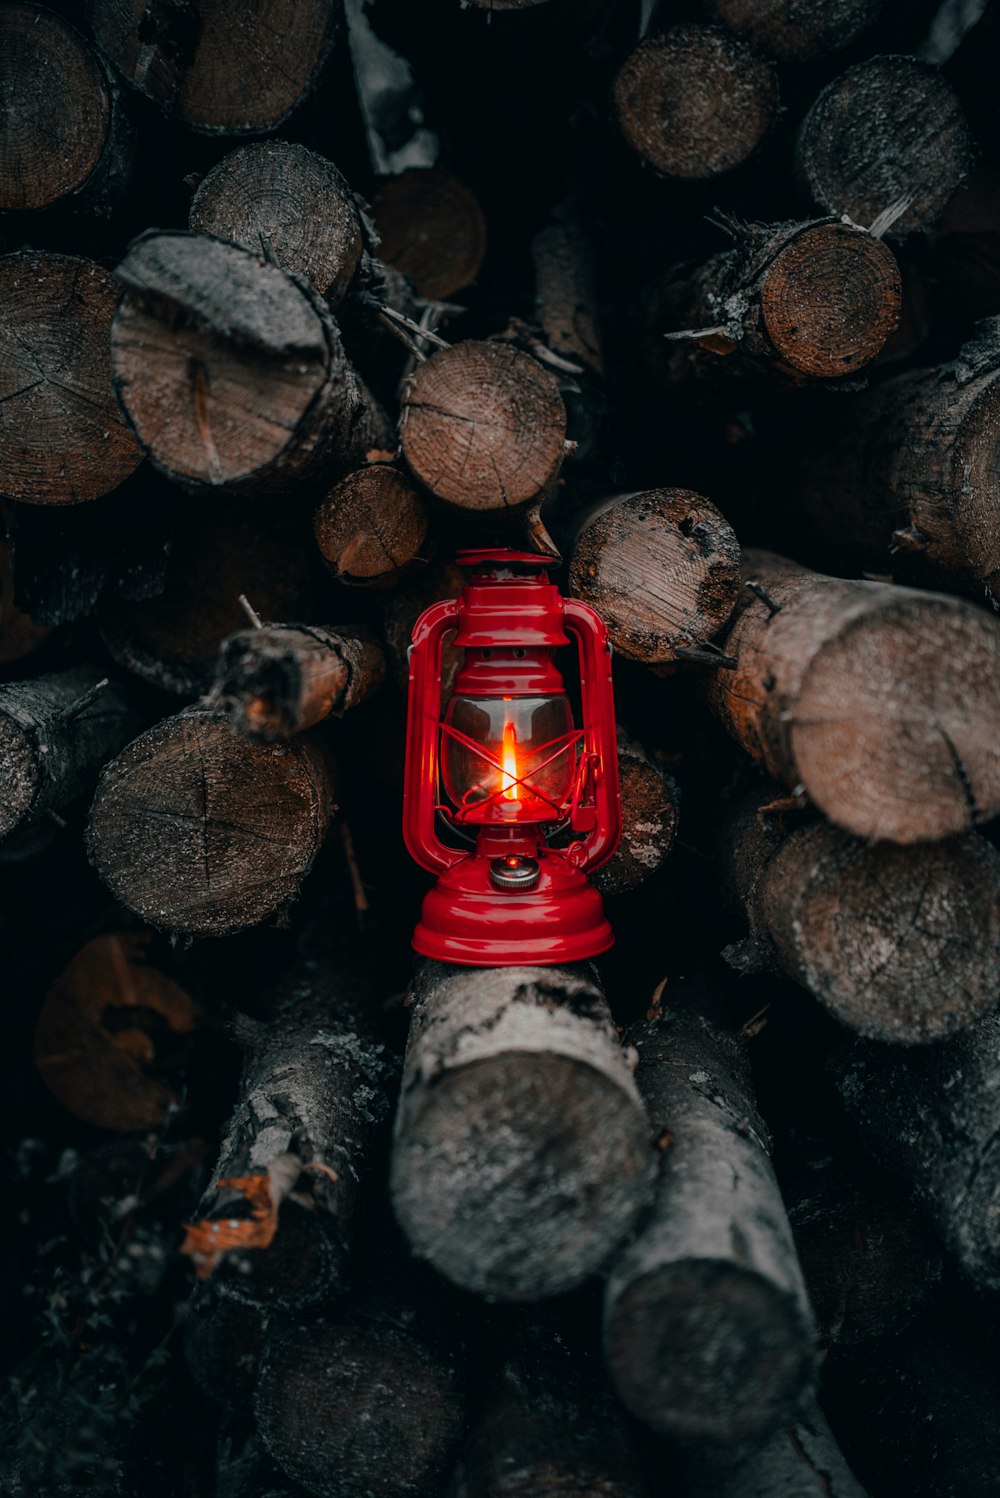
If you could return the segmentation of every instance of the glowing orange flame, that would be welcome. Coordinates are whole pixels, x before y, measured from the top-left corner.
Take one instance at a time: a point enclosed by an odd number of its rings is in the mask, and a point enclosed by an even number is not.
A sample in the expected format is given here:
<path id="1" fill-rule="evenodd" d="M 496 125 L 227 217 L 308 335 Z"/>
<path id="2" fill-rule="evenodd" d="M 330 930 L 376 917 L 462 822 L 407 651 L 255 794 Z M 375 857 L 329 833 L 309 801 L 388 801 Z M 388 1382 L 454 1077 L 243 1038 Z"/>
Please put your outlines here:
<path id="1" fill-rule="evenodd" d="M 516 783 L 518 774 L 515 729 L 512 722 L 508 721 L 504 725 L 502 739 L 502 766 L 503 772 L 502 785 L 503 799 L 510 801 L 517 800 L 519 788 Z"/>

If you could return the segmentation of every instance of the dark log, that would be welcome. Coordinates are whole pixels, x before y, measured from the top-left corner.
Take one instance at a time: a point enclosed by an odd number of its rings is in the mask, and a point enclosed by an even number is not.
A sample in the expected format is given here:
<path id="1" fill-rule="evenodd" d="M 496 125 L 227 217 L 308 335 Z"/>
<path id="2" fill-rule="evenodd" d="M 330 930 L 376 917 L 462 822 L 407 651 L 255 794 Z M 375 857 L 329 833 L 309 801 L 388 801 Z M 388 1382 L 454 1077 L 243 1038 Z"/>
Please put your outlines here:
<path id="1" fill-rule="evenodd" d="M 183 504 L 179 510 L 170 558 L 158 596 L 136 600 L 115 599 L 105 602 L 98 614 L 103 640 L 117 662 L 155 686 L 190 698 L 210 689 L 223 640 L 246 626 L 247 616 L 239 600 L 244 596 L 259 615 L 271 619 L 309 619 L 316 613 L 317 593 L 311 572 L 308 534 L 293 514 L 261 499 L 249 505 L 238 499 L 215 497 L 209 502 Z"/>
<path id="2" fill-rule="evenodd" d="M 223 158 L 202 181 L 191 203 L 189 227 L 194 231 L 234 242 L 308 280 L 330 306 L 336 307 L 343 299 L 359 265 L 364 245 L 361 217 L 350 186 L 332 162 L 298 144 L 272 140 L 243 146 Z"/>
<path id="3" fill-rule="evenodd" d="M 642 41 L 621 67 L 614 84 L 614 102 L 619 129 L 628 145 L 653 169 L 664 176 L 686 180 L 712 179 L 741 165 L 757 150 L 773 124 L 778 112 L 778 86 L 774 65 L 723 28 L 684 23 Z"/>
<path id="4" fill-rule="evenodd" d="M 339 0 L 304 0 L 289 10 L 282 0 L 263 0 L 249 12 L 242 4 L 197 0 L 179 6 L 172 0 L 151 0 L 139 7 L 117 0 L 89 0 L 90 21 L 96 43 L 128 82 L 155 101 L 167 114 L 191 128 L 205 133 L 236 134 L 266 131 L 277 127 L 307 97 L 341 28 L 343 11 Z"/>
<path id="5" fill-rule="evenodd" d="M 531 255 L 535 278 L 536 311 L 546 346 L 559 357 L 574 362 L 597 377 L 603 374 L 603 340 L 595 306 L 598 299 L 596 266 L 586 227 L 577 214 L 574 201 L 559 206 L 548 224 L 534 236 L 531 242 Z"/>
<path id="6" fill-rule="evenodd" d="M 92 787 L 101 768 L 142 726 L 143 716 L 119 685 L 109 685 L 96 666 L 83 665 L 34 679 L 0 685 L 0 758 L 4 771 L 4 791 L 0 807 L 0 839 L 29 826 L 50 811 L 59 811 Z"/>
<path id="7" fill-rule="evenodd" d="M 895 1336 L 913 1320 L 937 1286 L 942 1272 L 941 1250 L 915 1207 L 898 1194 L 890 1180 L 848 1168 L 828 1151 L 814 1153 L 798 1182 L 784 1192 L 796 1247 L 823 1349 L 838 1352 Z"/>
<path id="8" fill-rule="evenodd" d="M 574 544 L 569 571 L 569 591 L 599 609 L 616 652 L 648 664 L 679 662 L 706 649 L 713 637 L 726 625 L 739 597 L 739 546 L 729 523 L 708 499 L 685 489 L 654 489 L 606 501 L 583 524 Z"/>
<path id="9" fill-rule="evenodd" d="M 333 487 L 317 510 L 314 521 L 316 540 L 324 560 L 338 581 L 351 586 L 382 587 L 392 586 L 409 570 L 428 558 L 430 519 L 425 502 L 400 470 L 385 464 L 371 464 L 346 476 Z"/>
<path id="10" fill-rule="evenodd" d="M 179 1064 L 201 1021 L 200 1009 L 180 986 L 145 960 L 149 938 L 123 933 L 97 937 L 80 948 L 46 994 L 34 1031 L 34 1061 L 43 1082 L 60 1104 L 86 1123 L 123 1132 L 156 1130 L 181 1107 Z"/>
<path id="11" fill-rule="evenodd" d="M 413 1285 L 408 1266 L 387 1267 L 381 1282 L 370 1285 L 321 1321 L 280 1323 L 268 1328 L 255 1404 L 258 1427 L 268 1451 L 285 1473 L 320 1498 L 438 1498 L 463 1426 L 463 1384 L 454 1331 L 437 1303 L 433 1284 Z"/>
<path id="12" fill-rule="evenodd" d="M 880 571 L 890 566 L 898 579 L 959 590 L 1000 606 L 1000 318 L 983 322 L 955 360 L 935 368 L 907 373 L 877 387 L 864 401 L 850 402 L 814 445 L 800 470 L 799 500 L 815 536 L 841 554 Z"/>
<path id="13" fill-rule="evenodd" d="M 14 601 L 11 551 L 9 546 L 0 543 L 0 666 L 7 666 L 25 658 L 39 648 L 52 632 L 51 626 L 32 618 L 30 613 L 17 606 Z"/>
<path id="14" fill-rule="evenodd" d="M 835 823 L 857 836 L 906 843 L 939 839 L 986 822 L 1000 810 L 1000 625 L 985 612 L 960 599 L 877 583 L 826 578 L 766 552 L 747 552 L 743 565 L 748 582 L 743 607 L 720 648 L 737 662 L 735 670 L 718 671 L 708 685 L 708 701 L 734 739 L 772 776 L 811 800 Z"/>
<path id="15" fill-rule="evenodd" d="M 7 4 L 0 15 L 0 84 L 5 102 L 0 129 L 0 159 L 4 160 L 0 183 L 0 212 L 35 212 L 59 205 L 97 212 L 108 209 L 122 186 L 132 158 L 132 134 L 113 85 L 93 50 L 65 20 L 43 6 L 32 3 Z"/>
<path id="16" fill-rule="evenodd" d="M 214 1498 L 301 1498 L 302 1490 L 282 1473 L 270 1459 L 256 1431 L 248 1428 L 246 1420 L 238 1419 L 223 1426 L 218 1439 Z"/>
<path id="17" fill-rule="evenodd" d="M 907 204 L 885 232 L 895 239 L 932 226 L 973 163 L 974 142 L 955 93 L 936 69 L 907 56 L 878 56 L 857 64 L 827 85 L 800 126 L 796 147 L 796 170 L 803 195 L 822 213 L 845 214 L 866 228 L 904 200 Z"/>
<path id="18" fill-rule="evenodd" d="M 259 742 L 286 739 L 332 716 L 340 717 L 380 687 L 386 671 L 381 647 L 363 632 L 314 626 L 269 624 L 233 635 L 223 644 L 210 704 L 228 716 L 241 733 Z"/>
<path id="19" fill-rule="evenodd" d="M 902 299 L 901 270 L 884 242 L 852 224 L 832 220 L 741 229 L 736 246 L 691 273 L 682 271 L 658 292 L 655 333 L 667 332 L 667 350 L 655 357 L 669 378 L 678 381 L 693 379 L 706 382 L 777 376 L 793 383 L 835 381 L 854 376 L 876 358 L 899 321 Z M 682 330 L 691 330 L 688 338 L 670 336 Z"/>
<path id="20" fill-rule="evenodd" d="M 928 246 L 932 268 L 939 279 L 944 282 L 949 297 L 965 315 L 977 318 L 1000 315 L 1000 170 L 988 162 L 981 162 L 952 197 L 931 234 Z"/>
<path id="21" fill-rule="evenodd" d="M 742 1041 L 710 1024 L 682 995 L 677 1009 L 626 1032 L 640 1059 L 636 1075 L 660 1149 L 659 1173 L 652 1215 L 612 1268 L 605 1296 L 605 1346 L 613 1381 L 628 1410 L 665 1435 L 726 1442 L 760 1440 L 789 1421 L 815 1373 L 814 1328 L 806 1291 L 769 1153 L 770 1140 L 757 1110 Z"/>
<path id="22" fill-rule="evenodd" d="M 724 861 L 749 919 L 750 939 L 726 950 L 728 961 L 743 972 L 770 968 L 810 991 L 839 1021 L 864 1036 L 905 1045 L 933 1042 L 974 1022 L 995 1005 L 1000 946 L 1000 854 L 980 835 L 955 837 L 910 847 L 863 841 L 825 822 L 788 820 L 768 809 L 781 791 L 767 783 L 739 806 L 728 829 Z"/>
<path id="23" fill-rule="evenodd" d="M 447 1498 L 646 1498 L 647 1490 L 636 1451 L 597 1355 L 557 1323 L 515 1321 L 508 1311 L 504 1330 L 490 1349 L 492 1365 L 486 1373 L 484 1394 L 447 1492 Z"/>
<path id="24" fill-rule="evenodd" d="M 618 895 L 635 889 L 661 867 L 673 848 L 678 823 L 678 790 L 672 778 L 636 743 L 618 730 L 618 758 L 622 811 L 622 839 L 612 858 L 592 874 L 592 881 L 603 895 Z"/>
<path id="25" fill-rule="evenodd" d="M 408 688 L 409 667 L 407 653 L 411 641 L 413 628 L 422 612 L 440 599 L 457 598 L 466 582 L 466 576 L 454 562 L 442 560 L 422 569 L 413 579 L 408 579 L 386 599 L 382 613 L 382 632 L 389 668 L 396 683 L 404 693 Z M 442 700 L 450 693 L 455 674 L 464 659 L 464 651 L 456 648 L 446 641 L 442 658 Z"/>
<path id="26" fill-rule="evenodd" d="M 448 299 L 474 282 L 486 257 L 487 227 L 483 212 L 473 193 L 458 179 L 438 169 L 412 169 L 382 181 L 371 211 L 381 241 L 380 252 L 382 259 L 411 280 L 420 296 L 434 299 Z"/>
<path id="27" fill-rule="evenodd" d="M 799 62 L 810 61 L 847 47 L 878 19 L 886 0 L 804 0 L 742 0 L 702 0 L 705 9 L 717 20 L 748 40 L 755 48 L 779 60 Z"/>
<path id="28" fill-rule="evenodd" d="M 225 936 L 280 914 L 294 901 L 323 840 L 334 809 L 331 774 L 320 739 L 304 734 L 284 744 L 255 745 L 239 734 L 223 716 L 197 706 L 165 720 L 134 741 L 104 770 L 94 799 L 88 831 L 90 859 L 117 899 L 153 926 L 174 933 Z"/>
<path id="29" fill-rule="evenodd" d="M 834 1071 L 840 1094 L 867 1150 L 901 1183 L 930 1217 L 949 1252 L 974 1284 L 993 1290 L 1000 1288 L 1000 1223 L 995 1205 L 1000 1188 L 996 1126 L 1000 1076 L 1000 1019 L 995 1013 L 938 1046 L 888 1050 L 872 1042 L 858 1042 L 841 1060 Z"/>
<path id="30" fill-rule="evenodd" d="M 392 1202 L 414 1252 L 463 1288 L 504 1300 L 535 1300 L 571 1289 L 600 1267 L 630 1227 L 647 1196 L 654 1164 L 639 1098 L 602 993 L 586 969 L 544 968 L 463 969 L 425 962 L 418 972 L 401 1099 L 396 1121 L 392 1169 Z"/>
<path id="31" fill-rule="evenodd" d="M 1000 1454 L 1000 1388 L 991 1344 L 972 1345 L 956 1331 L 954 1313 L 943 1307 L 901 1336 L 864 1350 L 863 1355 L 830 1371 L 828 1404 L 853 1467 L 876 1494 L 906 1493 L 907 1498 L 994 1498 Z"/>
<path id="32" fill-rule="evenodd" d="M 91 500 L 112 490 L 139 466 L 142 453 L 118 410 L 112 391 L 108 338 L 118 289 L 110 272 L 85 259 L 27 251 L 0 258 L 0 301 L 5 309 L 0 331 L 0 493 L 11 499 L 38 504 L 63 504 Z"/>
<path id="33" fill-rule="evenodd" d="M 348 362 L 336 326 L 324 302 L 307 283 L 236 244 L 205 235 L 151 231 L 134 241 L 115 273 L 126 289 L 112 324 L 112 362 L 116 392 L 137 437 L 158 467 L 175 481 L 190 488 L 226 486 L 239 491 L 283 488 L 327 467 L 361 462 L 369 450 L 386 448 L 393 441 L 385 417 Z"/>
<path id="34" fill-rule="evenodd" d="M 229 1410 L 244 1412 L 251 1409 L 265 1327 L 265 1316 L 257 1306 L 231 1298 L 210 1282 L 207 1286 L 200 1286 L 193 1296 L 182 1324 L 183 1353 L 189 1373 L 202 1395 Z"/>
<path id="35" fill-rule="evenodd" d="M 223 1293 L 251 1305 L 295 1308 L 328 1299 L 343 1287 L 357 1222 L 361 1192 L 380 1125 L 387 1119 L 396 1068 L 387 1060 L 373 1021 L 371 994 L 357 960 L 308 964 L 296 971 L 270 1006 L 266 1023 L 241 1019 L 237 1026 L 245 1057 L 238 1101 L 224 1132 L 218 1162 L 183 1246 L 201 1278 L 211 1277 Z"/>
<path id="36" fill-rule="evenodd" d="M 539 505 L 555 481 L 565 454 L 566 414 L 555 376 L 530 356 L 506 344 L 468 341 L 435 353 L 418 367 L 404 391 L 400 436 L 404 458 L 417 477 L 435 497 L 457 509 L 494 521 L 511 511 L 522 512 L 523 524 L 532 525 Z"/>
<path id="37" fill-rule="evenodd" d="M 680 1449 L 676 1454 L 670 1492 L 680 1498 L 868 1498 L 864 1490 L 851 1471 L 815 1399 L 806 1399 L 792 1424 L 758 1445 L 724 1452 L 709 1447 Z"/>

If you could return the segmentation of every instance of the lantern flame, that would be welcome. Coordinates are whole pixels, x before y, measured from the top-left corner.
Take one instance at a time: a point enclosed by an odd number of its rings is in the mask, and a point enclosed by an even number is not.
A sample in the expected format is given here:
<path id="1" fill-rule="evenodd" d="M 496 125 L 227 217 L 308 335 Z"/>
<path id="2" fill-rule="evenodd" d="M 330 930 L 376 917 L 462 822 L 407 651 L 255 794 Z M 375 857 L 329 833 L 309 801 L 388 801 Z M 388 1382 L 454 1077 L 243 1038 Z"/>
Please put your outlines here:
<path id="1" fill-rule="evenodd" d="M 514 724 L 508 720 L 504 725 L 502 739 L 502 768 L 503 772 L 502 785 L 503 798 L 508 801 L 518 800 L 516 741 Z"/>

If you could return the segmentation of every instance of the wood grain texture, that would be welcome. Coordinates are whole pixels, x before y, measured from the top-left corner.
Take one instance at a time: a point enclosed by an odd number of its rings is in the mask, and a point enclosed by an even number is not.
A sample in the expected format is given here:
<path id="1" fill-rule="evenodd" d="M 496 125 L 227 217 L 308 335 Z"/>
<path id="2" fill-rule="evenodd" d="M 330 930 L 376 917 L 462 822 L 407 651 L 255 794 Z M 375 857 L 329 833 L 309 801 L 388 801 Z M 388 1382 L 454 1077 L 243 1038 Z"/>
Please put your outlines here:
<path id="1" fill-rule="evenodd" d="M 210 698 L 214 707 L 226 714 L 240 731 L 252 740 L 263 742 L 288 738 L 332 716 L 339 716 L 359 704 L 382 684 L 386 664 L 380 645 L 359 631 L 318 626 L 271 624 L 230 635 L 223 645 Z"/>
<path id="2" fill-rule="evenodd" d="M 372 463 L 345 476 L 329 491 L 314 515 L 314 534 L 323 559 L 338 581 L 348 586 L 387 587 L 396 584 L 404 575 L 429 557 L 431 521 L 426 504 L 403 472 L 389 465 Z"/>
<path id="3" fill-rule="evenodd" d="M 420 296 L 435 299 L 448 299 L 475 282 L 487 253 L 487 227 L 484 214 L 474 194 L 458 178 L 437 169 L 413 168 L 382 182 L 372 206 L 372 216 L 381 241 L 381 258 L 411 280 Z"/>

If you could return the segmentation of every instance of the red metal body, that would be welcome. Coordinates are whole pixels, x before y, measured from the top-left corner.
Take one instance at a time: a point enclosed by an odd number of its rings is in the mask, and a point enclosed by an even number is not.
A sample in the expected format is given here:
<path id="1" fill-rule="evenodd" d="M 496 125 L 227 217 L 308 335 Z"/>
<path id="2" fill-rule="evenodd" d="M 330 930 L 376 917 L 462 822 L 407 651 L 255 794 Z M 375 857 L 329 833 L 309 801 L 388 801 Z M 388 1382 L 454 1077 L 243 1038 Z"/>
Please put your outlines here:
<path id="1" fill-rule="evenodd" d="M 562 598 L 544 571 L 544 557 L 497 549 L 459 553 L 458 563 L 475 571 L 458 600 L 443 600 L 425 611 L 414 628 L 410 653 L 409 700 L 404 803 L 404 839 L 413 858 L 439 879 L 426 898 L 412 944 L 423 955 L 452 963 L 478 966 L 540 964 L 583 960 L 608 949 L 614 940 L 600 897 L 585 875 L 612 856 L 622 831 L 610 646 L 599 614 L 584 603 Z M 575 641 L 578 650 L 583 725 L 574 729 L 554 651 Z M 446 709 L 442 712 L 442 648 L 449 633 L 466 653 Z M 532 725 L 571 725 L 547 739 Z M 457 840 L 475 836 L 472 851 Z"/>

